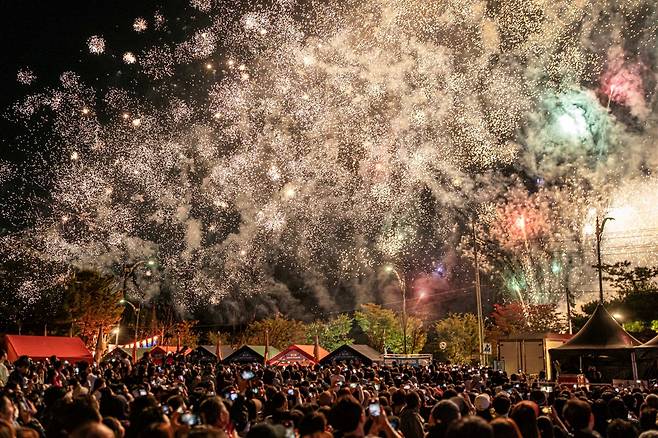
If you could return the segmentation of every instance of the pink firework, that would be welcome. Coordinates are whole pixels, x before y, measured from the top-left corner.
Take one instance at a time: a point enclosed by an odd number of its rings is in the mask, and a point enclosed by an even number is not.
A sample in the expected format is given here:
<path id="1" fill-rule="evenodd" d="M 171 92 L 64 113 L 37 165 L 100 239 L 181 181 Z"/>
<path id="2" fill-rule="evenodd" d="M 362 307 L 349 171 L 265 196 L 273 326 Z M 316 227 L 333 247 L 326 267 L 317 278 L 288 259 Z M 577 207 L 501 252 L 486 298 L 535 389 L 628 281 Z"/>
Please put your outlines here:
<path id="1" fill-rule="evenodd" d="M 606 97 L 609 106 L 611 102 L 628 107 L 632 115 L 642 119 L 646 118 L 649 112 L 644 96 L 645 94 L 643 75 L 647 70 L 642 61 L 636 61 L 630 62 L 627 58 L 622 48 L 618 47 L 614 47 L 609 50 L 608 55 L 607 70 L 601 75 L 599 92 Z"/>
<path id="2" fill-rule="evenodd" d="M 549 220 L 544 210 L 538 205 L 529 205 L 507 204 L 498 209 L 498 219 L 491 227 L 491 234 L 505 247 L 511 250 L 526 246 L 533 241 L 540 239 L 549 231 Z"/>

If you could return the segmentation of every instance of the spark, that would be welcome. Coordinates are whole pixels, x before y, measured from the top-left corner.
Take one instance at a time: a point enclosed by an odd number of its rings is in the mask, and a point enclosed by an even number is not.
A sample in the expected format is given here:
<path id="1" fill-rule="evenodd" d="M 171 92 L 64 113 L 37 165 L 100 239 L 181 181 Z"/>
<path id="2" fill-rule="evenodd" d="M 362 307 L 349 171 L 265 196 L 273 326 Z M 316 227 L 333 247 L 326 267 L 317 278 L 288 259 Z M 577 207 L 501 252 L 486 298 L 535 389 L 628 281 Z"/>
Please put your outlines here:
<path id="1" fill-rule="evenodd" d="M 88 48 L 90 53 L 98 55 L 103 54 L 105 50 L 105 39 L 99 36 L 95 35 L 89 38 L 87 42 Z"/>
<path id="2" fill-rule="evenodd" d="M 139 33 L 143 32 L 147 29 L 148 25 L 147 21 L 143 18 L 139 17 L 135 19 L 133 23 L 133 27 L 134 31 Z"/>
<path id="3" fill-rule="evenodd" d="M 123 55 L 123 62 L 127 64 L 133 64 L 135 63 L 137 59 L 135 55 L 131 52 L 125 52 Z"/>

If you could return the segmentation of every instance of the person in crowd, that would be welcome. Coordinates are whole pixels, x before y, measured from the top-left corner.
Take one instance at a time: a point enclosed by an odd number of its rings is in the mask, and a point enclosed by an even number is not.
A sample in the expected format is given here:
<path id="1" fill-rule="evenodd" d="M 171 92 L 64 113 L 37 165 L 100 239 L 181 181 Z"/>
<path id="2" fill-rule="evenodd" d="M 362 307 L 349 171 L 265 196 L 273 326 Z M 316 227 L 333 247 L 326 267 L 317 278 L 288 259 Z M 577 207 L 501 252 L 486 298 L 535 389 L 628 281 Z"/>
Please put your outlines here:
<path id="1" fill-rule="evenodd" d="M 504 417 L 499 417 L 492 421 L 491 424 L 493 430 L 493 434 L 494 438 L 523 438 L 520 431 L 518 427 L 514 421 L 508 418 Z"/>
<path id="2" fill-rule="evenodd" d="M 530 401 L 521 401 L 513 407 L 510 414 L 510 418 L 516 423 L 524 438 L 539 438 L 539 431 L 537 426 L 538 408 L 537 403 Z"/>
<path id="3" fill-rule="evenodd" d="M 521 372 L 512 376 L 490 368 L 432 362 L 425 365 L 337 363 L 329 366 L 290 364 L 275 366 L 256 364 L 225 364 L 192 355 L 171 354 L 163 358 L 147 356 L 135 364 L 129 358 L 110 358 L 98 364 L 72 363 L 61 357 L 35 361 L 22 356 L 13 364 L 6 362 L 4 353 L 0 353 L 7 372 L 6 384 L 0 390 L 0 438 L 19 436 L 40 438 L 91 437 L 137 438 L 146 437 L 181 438 L 194 437 L 245 438 L 346 438 L 370 436 L 384 438 L 509 437 L 537 438 L 636 437 L 639 429 L 646 436 L 657 431 L 658 388 L 630 388 L 601 385 L 586 387 L 555 385 L 552 393 L 542 390 L 540 384 Z"/>
<path id="4" fill-rule="evenodd" d="M 7 354 L 5 350 L 1 349 L 0 350 L 0 388 L 4 387 L 7 383 L 9 378 L 9 371 L 6 365 L 7 358 Z"/>
<path id="5" fill-rule="evenodd" d="M 638 432 L 633 423 L 629 421 L 621 419 L 615 419 L 610 422 L 607 428 L 606 438 L 635 438 L 638 436 Z"/>
<path id="6" fill-rule="evenodd" d="M 492 406 L 494 410 L 494 414 L 497 418 L 500 417 L 507 418 L 509 414 L 511 407 L 511 401 L 509 396 L 505 391 L 501 391 L 497 393 L 492 402 Z"/>
<path id="7" fill-rule="evenodd" d="M 430 426 L 426 438 L 443 438 L 445 435 L 449 426 L 455 421 L 462 417 L 457 405 L 452 400 L 441 400 L 435 405 L 431 411 L 429 421 Z"/>
<path id="8" fill-rule="evenodd" d="M 416 391 L 408 391 L 405 397 L 405 406 L 401 411 L 399 416 L 400 420 L 400 431 L 405 438 L 424 438 L 424 422 L 419 412 L 421 403 L 419 395 Z"/>
<path id="9" fill-rule="evenodd" d="M 599 438 L 601 435 L 593 430 L 594 424 L 594 418 L 590 404 L 587 401 L 576 398 L 568 400 L 564 408 L 563 414 L 566 424 L 569 428 L 574 438 Z"/>
<path id="10" fill-rule="evenodd" d="M 479 416 L 466 416 L 452 423 L 447 432 L 446 438 L 493 438 L 494 435 L 492 426 Z"/>
<path id="11" fill-rule="evenodd" d="M 225 405 L 219 397 L 212 397 L 202 402 L 200 406 L 201 417 L 204 424 L 224 432 L 228 438 L 237 438 L 236 432 L 230 419 L 229 412 Z"/>

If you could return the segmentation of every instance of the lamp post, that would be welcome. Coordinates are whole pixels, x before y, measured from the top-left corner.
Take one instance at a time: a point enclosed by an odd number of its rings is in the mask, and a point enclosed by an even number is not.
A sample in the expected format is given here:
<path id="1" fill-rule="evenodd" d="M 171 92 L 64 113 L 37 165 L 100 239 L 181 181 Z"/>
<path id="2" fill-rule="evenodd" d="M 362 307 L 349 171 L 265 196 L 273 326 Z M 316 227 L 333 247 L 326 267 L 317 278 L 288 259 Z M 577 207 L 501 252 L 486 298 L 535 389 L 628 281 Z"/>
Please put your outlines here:
<path id="1" fill-rule="evenodd" d="M 138 331 L 139 325 L 139 317 L 141 308 L 141 304 L 137 307 L 132 303 L 125 299 L 121 299 L 120 303 L 125 305 L 129 305 L 135 313 L 136 315 L 135 334 L 134 338 L 133 351 L 133 362 L 136 362 L 137 354 Z M 118 331 L 117 336 L 118 338 Z"/>
<path id="2" fill-rule="evenodd" d="M 405 282 L 395 267 L 391 265 L 387 265 L 385 270 L 390 273 L 394 273 L 400 286 L 402 297 L 402 320 L 403 342 L 403 352 L 406 356 L 407 352 L 407 322 L 406 299 L 406 286 Z"/>

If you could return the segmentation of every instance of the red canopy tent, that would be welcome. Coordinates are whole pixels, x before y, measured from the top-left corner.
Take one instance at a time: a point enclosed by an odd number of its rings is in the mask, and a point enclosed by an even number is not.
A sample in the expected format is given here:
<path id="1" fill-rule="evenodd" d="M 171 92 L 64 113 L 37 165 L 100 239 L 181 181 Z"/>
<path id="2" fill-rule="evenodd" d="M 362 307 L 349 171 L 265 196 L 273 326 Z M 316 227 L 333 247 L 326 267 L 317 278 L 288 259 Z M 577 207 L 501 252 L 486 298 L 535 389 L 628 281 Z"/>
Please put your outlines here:
<path id="1" fill-rule="evenodd" d="M 304 345 L 294 344 L 287 348 L 286 350 L 282 351 L 269 360 L 268 364 L 273 365 L 284 365 L 292 363 L 297 363 L 307 365 L 315 364 L 317 363 L 314 356 L 315 345 Z M 329 354 L 326 350 L 318 346 L 318 352 L 320 360 Z"/>
<path id="2" fill-rule="evenodd" d="M 66 360 L 72 363 L 83 361 L 89 363 L 93 362 L 93 356 L 80 338 L 74 337 L 38 336 L 18 335 L 5 335 L 8 358 L 10 361 L 14 361 L 19 357 L 24 355 L 29 357 L 34 360 L 44 360 L 54 355 L 61 360 Z"/>

